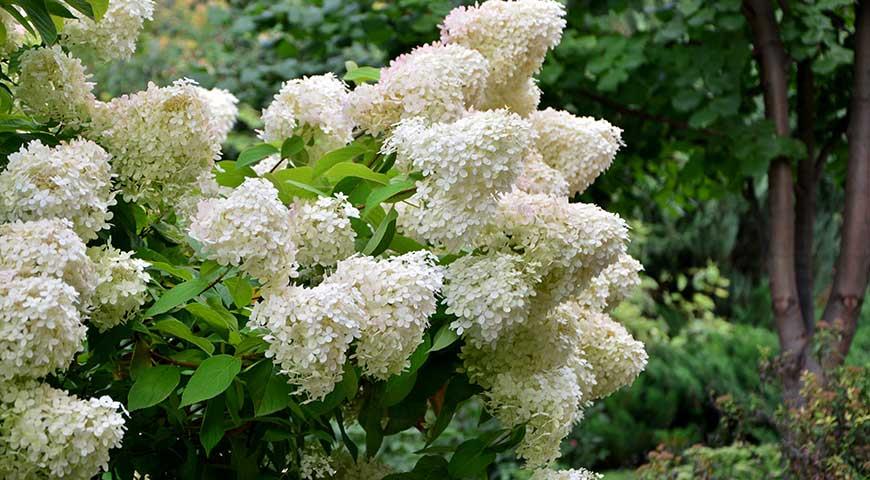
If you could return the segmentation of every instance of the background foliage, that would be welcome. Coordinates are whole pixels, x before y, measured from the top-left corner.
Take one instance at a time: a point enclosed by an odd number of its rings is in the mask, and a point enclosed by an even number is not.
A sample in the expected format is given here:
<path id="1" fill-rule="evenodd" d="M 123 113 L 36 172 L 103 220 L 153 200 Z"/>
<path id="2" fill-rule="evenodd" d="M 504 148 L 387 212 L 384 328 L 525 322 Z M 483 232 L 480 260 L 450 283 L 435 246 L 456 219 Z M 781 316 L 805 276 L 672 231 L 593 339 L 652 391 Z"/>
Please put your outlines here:
<path id="1" fill-rule="evenodd" d="M 633 247 L 647 270 L 645 289 L 616 311 L 648 345 L 650 364 L 637 383 L 596 406 L 564 446 L 564 463 L 597 469 L 631 469 L 646 462 L 649 451 L 651 464 L 639 470 L 640 478 L 665 478 L 654 473 L 669 471 L 669 478 L 776 478 L 783 472 L 771 418 L 735 418 L 731 413 L 748 405 L 774 415 L 776 394 L 758 373 L 759 362 L 776 352 L 764 263 L 766 172 L 769 160 L 782 154 L 796 160 L 807 154 L 799 142 L 775 136 L 772 125 L 764 119 L 757 73 L 739 0 L 568 1 L 569 25 L 561 44 L 550 56 L 540 77 L 544 106 L 560 105 L 575 113 L 603 117 L 624 128 L 627 146 L 613 166 L 584 196 L 632 220 L 639 239 Z M 459 2 L 439 0 L 360 1 L 356 0 L 209 1 L 181 0 L 163 2 L 132 60 L 96 67 L 95 80 L 106 97 L 142 89 L 151 79 L 161 85 L 185 75 L 205 86 L 227 88 L 241 99 L 242 120 L 225 149 L 230 157 L 252 142 L 251 130 L 258 127 L 256 116 L 285 79 L 343 69 L 345 59 L 376 66 L 416 45 L 437 39 L 437 21 Z M 829 148 L 821 181 L 816 229 L 817 272 L 830 271 L 836 251 L 845 164 L 845 113 L 851 81 L 852 1 L 828 0 L 819 2 L 795 2 L 782 36 L 799 60 L 812 57 L 820 95 L 830 106 L 818 124 L 839 126 L 816 133 Z M 866 305 L 848 364 L 861 367 L 870 362 L 870 309 Z M 84 394 L 112 386 L 112 372 L 95 372 L 104 384 L 65 387 Z M 168 279 L 210 278 L 206 267 L 162 274 Z M 416 448 L 400 438 L 386 446 L 387 454 Z M 823 305 L 828 278 L 816 277 L 817 306 Z M 476 422 L 478 413 L 472 404 L 458 414 L 459 422 Z M 490 472 L 511 479 L 509 458 Z M 170 438 L 141 438 L 142 445 L 177 441 Z M 185 354 L 184 362 L 197 362 L 196 343 Z M 848 386 L 866 395 L 867 386 L 852 378 Z M 211 302 L 232 309 L 231 298 L 213 298 Z M 787 419 L 811 423 L 817 420 L 807 413 Z M 174 246 L 168 241 L 160 255 L 173 255 Z M 449 428 L 441 441 L 456 442 Z M 153 419 L 136 415 L 135 419 L 147 426 Z M 172 460 L 184 466 L 184 455 Z"/>

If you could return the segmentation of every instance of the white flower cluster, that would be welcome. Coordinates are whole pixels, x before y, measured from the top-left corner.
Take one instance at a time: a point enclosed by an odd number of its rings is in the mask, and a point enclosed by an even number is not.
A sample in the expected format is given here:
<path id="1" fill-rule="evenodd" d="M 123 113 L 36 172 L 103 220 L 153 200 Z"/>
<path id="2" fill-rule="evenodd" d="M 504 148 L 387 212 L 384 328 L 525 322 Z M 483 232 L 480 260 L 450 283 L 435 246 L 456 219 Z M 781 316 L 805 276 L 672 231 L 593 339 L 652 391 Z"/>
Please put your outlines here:
<path id="1" fill-rule="evenodd" d="M 123 323 L 144 303 L 147 290 L 146 284 L 151 279 L 145 271 L 149 264 L 144 260 L 132 258 L 130 252 L 124 252 L 107 245 L 100 247 L 92 247 L 88 249 L 87 253 L 96 266 L 96 272 L 99 282 L 91 302 L 93 308 L 90 314 L 89 322 L 103 331 Z"/>
<path id="2" fill-rule="evenodd" d="M 581 292 L 593 278 L 625 252 L 628 235 L 628 226 L 619 216 L 605 211 L 594 205 L 579 203 L 569 203 L 567 198 L 540 194 L 529 194 L 516 190 L 501 196 L 497 214 L 493 223 L 496 232 L 489 240 L 494 248 L 523 251 L 523 255 L 530 264 L 538 266 L 541 282 L 537 288 L 541 301 L 548 301 L 551 307 Z"/>
<path id="3" fill-rule="evenodd" d="M 4 270 L 9 271 L 20 277 L 44 276 L 59 279 L 72 287 L 77 293 L 80 303 L 84 303 L 91 298 L 99 283 L 94 264 L 87 255 L 85 245 L 79 237 L 73 232 L 71 223 L 64 219 L 47 219 L 43 220 L 0 224 L 0 271 Z"/>
<path id="4" fill-rule="evenodd" d="M 26 29 L 13 18 L 7 11 L 0 9 L 0 21 L 5 32 L 5 41 L 0 46 L 0 56 L 7 57 L 13 53 L 25 43 L 27 33 Z"/>
<path id="5" fill-rule="evenodd" d="M 0 477 L 9 480 L 30 480 L 38 478 L 59 478 L 75 480 L 87 480 L 108 467 L 109 450 L 120 446 L 125 429 L 123 416 L 118 411 L 122 405 L 107 396 L 85 400 L 44 384 L 28 382 L 20 388 L 0 391 Z"/>
<path id="6" fill-rule="evenodd" d="M 15 95 L 27 113 L 42 121 L 56 121 L 78 126 L 90 119 L 94 109 L 96 100 L 92 91 L 95 84 L 88 81 L 90 77 L 80 60 L 65 53 L 59 46 L 42 47 L 25 51 L 20 58 L 20 70 Z"/>
<path id="7" fill-rule="evenodd" d="M 316 160 L 324 153 L 343 146 L 351 141 L 354 125 L 345 108 L 347 102 L 348 90 L 345 84 L 331 73 L 286 81 L 263 113 L 264 130 L 259 135 L 266 142 L 282 141 L 299 133 L 297 129 L 311 128 L 316 143 L 308 149 L 312 160 Z"/>
<path id="8" fill-rule="evenodd" d="M 482 54 L 459 45 L 444 45 L 436 43 L 418 47 L 411 52 L 400 56 L 393 60 L 387 68 L 382 69 L 378 83 L 373 85 L 361 85 L 352 92 L 348 104 L 351 116 L 365 130 L 374 135 L 389 131 L 395 124 L 404 119 L 419 117 L 429 122 L 449 122 L 459 119 L 474 105 L 480 101 L 487 78 L 488 65 Z"/>
<path id="9" fill-rule="evenodd" d="M 523 257 L 518 254 L 495 252 L 487 255 L 462 257 L 449 265 L 446 271 L 446 284 L 442 292 L 448 306 L 447 313 L 457 315 L 457 320 L 450 326 L 460 334 L 464 334 L 467 340 L 479 344 L 495 341 L 504 329 L 514 324 L 522 323 L 527 317 L 531 299 L 535 294 L 535 278 L 525 271 Z"/>
<path id="10" fill-rule="evenodd" d="M 78 18 L 65 22 L 63 32 L 64 36 L 62 40 L 65 45 L 86 47 L 102 59 L 127 59 L 135 52 L 137 39 L 142 28 L 144 21 L 152 18 L 154 7 L 154 0 L 111 0 L 108 4 L 108 8 L 103 17 L 97 22 L 77 12 Z"/>
<path id="11" fill-rule="evenodd" d="M 529 119 L 537 134 L 537 147 L 543 156 L 544 162 L 562 173 L 568 181 L 571 193 L 582 193 L 604 171 L 609 167 L 623 143 L 621 137 L 622 130 L 606 121 L 587 117 L 577 117 L 569 113 L 549 108 L 532 114 Z"/>
<path id="12" fill-rule="evenodd" d="M 0 270 L 0 380 L 9 380 L 16 377 L 41 377 L 58 370 L 65 370 L 75 353 L 81 349 L 86 332 L 79 310 L 79 297 L 75 289 L 59 279 L 43 275 L 29 276 L 20 276 L 13 272 Z"/>
<path id="13" fill-rule="evenodd" d="M 207 104 L 211 112 L 212 122 L 222 143 L 225 142 L 228 135 L 235 125 L 238 115 L 238 98 L 228 91 L 223 89 L 214 88 L 210 90 L 203 89 L 203 93 L 206 98 Z"/>
<path id="14" fill-rule="evenodd" d="M 633 339 L 624 326 L 614 321 L 606 314 L 595 311 L 586 311 L 580 316 L 581 322 L 580 327 L 583 333 L 580 337 L 580 347 L 583 352 L 583 357 L 590 363 L 595 375 L 596 382 L 591 388 L 589 400 L 602 398 L 625 386 L 630 385 L 645 367 L 648 359 L 643 343 Z"/>
<path id="15" fill-rule="evenodd" d="M 9 161 L 5 171 L 0 174 L 0 221 L 33 220 L 52 218 L 66 218 L 72 220 L 74 232 L 86 240 L 96 239 L 98 231 L 108 228 L 108 222 L 112 216 L 108 208 L 115 204 L 109 155 L 98 145 L 90 141 L 78 139 L 51 147 L 45 146 L 38 140 L 33 141 L 8 157 Z"/>
<path id="16" fill-rule="evenodd" d="M 532 476 L 530 480 L 599 480 L 604 479 L 602 475 L 580 468 L 582 469 L 576 469 L 560 471 L 548 470 L 537 470 Z"/>
<path id="17" fill-rule="evenodd" d="M 488 108 L 514 107 L 517 113 L 526 114 L 536 109 L 540 93 L 530 78 L 541 69 L 547 51 L 559 43 L 565 24 L 565 10 L 562 4 L 554 0 L 520 0 L 514 1 L 490 0 L 474 6 L 456 8 L 445 18 L 441 27 L 441 41 L 448 44 L 457 44 L 479 51 L 489 62 L 488 86 L 483 104 Z"/>
<path id="18" fill-rule="evenodd" d="M 277 189 L 266 179 L 249 178 L 225 198 L 209 198 L 201 201 L 189 229 L 190 236 L 202 243 L 204 256 L 223 265 L 234 265 L 260 281 L 285 285 L 296 273 L 297 246 L 293 241 L 293 214 L 279 201 Z"/>
<path id="19" fill-rule="evenodd" d="M 638 273 L 644 269 L 641 263 L 626 253 L 619 256 L 616 262 L 608 266 L 597 276 L 593 278 L 588 288 L 577 297 L 577 301 L 590 308 L 601 311 L 610 311 L 631 294 L 634 290 L 640 286 L 641 280 Z"/>
<path id="20" fill-rule="evenodd" d="M 338 194 L 334 197 L 320 197 L 315 200 L 296 199 L 291 208 L 294 214 L 293 228 L 290 239 L 298 246 L 297 259 L 301 266 L 330 266 L 352 255 L 356 249 L 354 243 L 356 236 L 350 221 L 351 218 L 359 218 L 360 213 L 347 199 L 346 195 Z"/>
<path id="21" fill-rule="evenodd" d="M 559 197 L 566 197 L 569 193 L 569 187 L 567 181 L 560 171 L 544 163 L 542 156 L 537 150 L 532 150 L 522 167 L 522 173 L 517 179 L 515 183 L 515 187 L 525 192 L 534 194 L 538 193 L 551 195 Z"/>
<path id="22" fill-rule="evenodd" d="M 90 135 L 113 155 L 113 167 L 125 199 L 142 201 L 147 204 L 164 205 L 181 196 L 200 175 L 211 169 L 214 159 L 219 155 L 224 126 L 215 121 L 209 96 L 191 80 L 180 80 L 167 87 L 159 87 L 151 83 L 145 91 L 116 98 L 107 103 L 97 105 Z"/>
<path id="23" fill-rule="evenodd" d="M 410 356 L 422 341 L 424 331 L 429 324 L 428 317 L 436 311 L 436 294 L 442 286 L 443 276 L 442 269 L 435 265 L 436 257 L 427 251 L 417 251 L 386 259 L 375 259 L 371 257 L 355 256 L 339 262 L 336 270 L 326 281 L 354 289 L 360 293 L 365 319 L 360 326 L 360 338 L 356 346 L 355 359 L 366 375 L 383 380 L 400 373 L 408 367 Z"/>
<path id="24" fill-rule="evenodd" d="M 334 450 L 332 455 L 333 465 L 337 471 L 335 475 L 331 480 L 381 480 L 388 475 L 394 473 L 390 467 L 373 458 L 365 458 L 361 456 L 355 461 L 345 449 Z"/>
<path id="25" fill-rule="evenodd" d="M 300 463 L 299 468 L 300 477 L 304 480 L 324 480 L 331 479 L 336 472 L 332 466 L 330 457 L 327 455 L 319 444 L 315 443 L 307 446 L 300 453 Z"/>
<path id="26" fill-rule="evenodd" d="M 497 209 L 496 193 L 509 191 L 520 169 L 520 163 L 531 147 L 533 136 L 528 124 L 518 116 L 503 110 L 474 112 L 452 123 L 439 123 L 428 125 L 419 117 L 400 123 L 383 147 L 384 153 L 396 152 L 396 167 L 407 171 L 420 170 L 428 177 L 417 183 L 417 193 L 408 201 L 419 208 L 405 210 L 406 215 L 401 219 L 403 228 L 434 244 L 454 248 L 473 242 L 491 220 Z"/>
<path id="27" fill-rule="evenodd" d="M 325 282 L 312 288 L 294 286 L 271 289 L 264 295 L 264 300 L 254 307 L 251 317 L 254 326 L 263 327 L 268 332 L 263 338 L 269 345 L 266 355 L 281 367 L 281 372 L 288 376 L 290 384 L 299 385 L 299 393 L 303 393 L 311 400 L 322 399 L 333 390 L 335 385 L 342 378 L 349 345 L 359 334 L 359 326 L 364 321 L 365 313 L 360 307 L 362 301 L 358 292 L 341 284 Z"/>

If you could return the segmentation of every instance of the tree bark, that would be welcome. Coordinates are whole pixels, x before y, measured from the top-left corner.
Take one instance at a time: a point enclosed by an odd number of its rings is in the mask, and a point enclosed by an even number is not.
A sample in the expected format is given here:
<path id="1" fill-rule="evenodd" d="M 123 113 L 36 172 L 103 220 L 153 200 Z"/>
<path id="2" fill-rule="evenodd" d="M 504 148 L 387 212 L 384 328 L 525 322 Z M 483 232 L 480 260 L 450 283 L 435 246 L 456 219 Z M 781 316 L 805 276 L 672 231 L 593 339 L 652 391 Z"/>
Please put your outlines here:
<path id="1" fill-rule="evenodd" d="M 770 222 L 769 249 L 770 266 L 769 270 L 773 311 L 782 352 L 784 392 L 786 401 L 793 402 L 799 400 L 800 374 L 805 369 L 818 370 L 809 352 L 809 338 L 800 308 L 795 265 L 795 208 L 791 163 L 787 157 L 772 160 L 768 173 Z M 790 136 L 788 94 L 789 61 L 780 38 L 772 2 L 768 0 L 743 0 L 743 11 L 751 28 L 755 53 L 761 74 L 766 117 L 773 121 L 777 133 L 782 136 Z"/>
<path id="2" fill-rule="evenodd" d="M 806 156 L 800 160 L 798 166 L 796 192 L 795 262 L 797 287 L 798 291 L 800 308 L 807 336 L 812 336 L 815 320 L 813 270 L 814 231 L 817 187 L 814 126 L 816 114 L 814 76 L 810 59 L 799 62 L 797 69 L 797 97 L 798 135 L 806 149 Z"/>
<path id="3" fill-rule="evenodd" d="M 841 248 L 836 264 L 836 269 L 831 294 L 823 315 L 824 322 L 834 326 L 840 335 L 823 360 L 826 367 L 842 364 L 853 339 L 870 272 L 870 6 L 867 1 L 861 1 L 856 8 L 856 41 L 854 71 L 854 84 L 850 108 L 848 137 L 849 149 L 845 195 L 844 220 L 841 235 Z"/>

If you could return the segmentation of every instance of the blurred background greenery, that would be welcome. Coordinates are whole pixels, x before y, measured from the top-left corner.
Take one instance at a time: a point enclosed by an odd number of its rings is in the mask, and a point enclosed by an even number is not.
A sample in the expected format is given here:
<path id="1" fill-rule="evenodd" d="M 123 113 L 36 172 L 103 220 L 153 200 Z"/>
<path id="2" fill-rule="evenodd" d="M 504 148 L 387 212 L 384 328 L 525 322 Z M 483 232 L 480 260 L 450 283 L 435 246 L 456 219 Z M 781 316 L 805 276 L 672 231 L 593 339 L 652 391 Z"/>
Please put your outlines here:
<path id="1" fill-rule="evenodd" d="M 549 57 L 540 76 L 544 107 L 557 104 L 577 114 L 602 117 L 623 128 L 627 146 L 612 167 L 583 197 L 631 220 L 634 232 L 633 252 L 646 267 L 643 289 L 616 310 L 616 316 L 646 343 L 651 361 L 635 385 L 595 405 L 564 445 L 562 464 L 609 472 L 606 478 L 781 478 L 783 474 L 773 415 L 778 401 L 774 383 L 763 374 L 765 361 L 778 353 L 765 270 L 766 169 L 771 159 L 780 155 L 800 157 L 803 145 L 777 136 L 765 117 L 748 31 L 739 0 L 597 1 L 568 1 L 568 26 L 561 44 Z M 415 46 L 436 40 L 440 20 L 459 0 L 276 0 L 232 1 L 162 0 L 133 59 L 93 69 L 101 96 L 108 97 L 143 89 L 150 80 L 162 85 L 186 76 L 205 86 L 229 89 L 241 100 L 241 119 L 226 148 L 229 157 L 252 141 L 258 115 L 285 79 L 331 71 L 342 74 L 347 60 L 378 67 Z M 782 35 L 792 55 L 812 57 L 819 97 L 827 104 L 820 125 L 844 125 L 852 72 L 852 53 L 848 49 L 851 1 L 796 2 L 800 14 L 784 19 Z M 841 128 L 816 133 L 829 147 L 820 180 L 815 231 L 816 308 L 823 307 L 838 242 L 846 153 Z M 867 366 L 870 359 L 870 309 L 866 303 L 847 365 Z M 402 454 L 420 448 L 410 434 L 386 446 L 388 461 L 401 462 Z M 517 478 L 512 459 L 506 457 L 490 478 Z M 452 427 L 458 429 L 476 417 L 473 405 Z"/>

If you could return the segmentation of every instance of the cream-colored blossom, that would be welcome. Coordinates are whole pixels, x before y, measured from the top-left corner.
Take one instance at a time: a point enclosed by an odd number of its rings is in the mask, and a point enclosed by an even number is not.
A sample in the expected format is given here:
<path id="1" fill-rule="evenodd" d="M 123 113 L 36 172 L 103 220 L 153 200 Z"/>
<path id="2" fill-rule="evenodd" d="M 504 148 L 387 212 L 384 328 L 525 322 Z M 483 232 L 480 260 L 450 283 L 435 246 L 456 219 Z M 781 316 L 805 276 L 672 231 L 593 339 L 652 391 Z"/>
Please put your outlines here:
<path id="1" fill-rule="evenodd" d="M 59 45 L 51 47 L 42 47 L 25 51 L 20 58 L 19 76 L 15 94 L 25 112 L 44 122 L 55 121 L 77 126 L 88 121 L 93 114 L 96 100 L 92 91 L 95 84 L 89 81 L 90 77 L 80 60 L 64 52 Z"/>
<path id="2" fill-rule="evenodd" d="M 98 231 L 108 228 L 112 214 L 107 210 L 115 203 L 109 154 L 94 142 L 77 139 L 51 147 L 45 146 L 38 140 L 34 140 L 8 157 L 7 167 L 0 175 L 0 220 L 10 221 L 19 220 L 23 221 L 56 218 L 66 218 L 72 222 L 74 231 L 85 240 L 96 239 Z"/>
<path id="3" fill-rule="evenodd" d="M 144 21 L 152 18 L 154 7 L 154 0 L 110 0 L 108 4 L 108 9 L 100 20 L 95 21 L 76 11 L 77 19 L 65 21 L 61 43 L 70 46 L 81 46 L 92 50 L 98 58 L 106 60 L 115 59 L 129 59 L 136 50 L 136 41 L 142 29 Z"/>
<path id="4" fill-rule="evenodd" d="M 88 255 L 94 262 L 99 280 L 92 302 L 92 310 L 89 316 L 89 323 L 95 325 L 102 331 L 106 330 L 123 323 L 144 303 L 150 277 L 145 270 L 149 265 L 146 261 L 140 259 L 132 258 L 132 253 L 119 250 L 106 245 L 101 247 L 92 247 L 88 249 Z"/>

